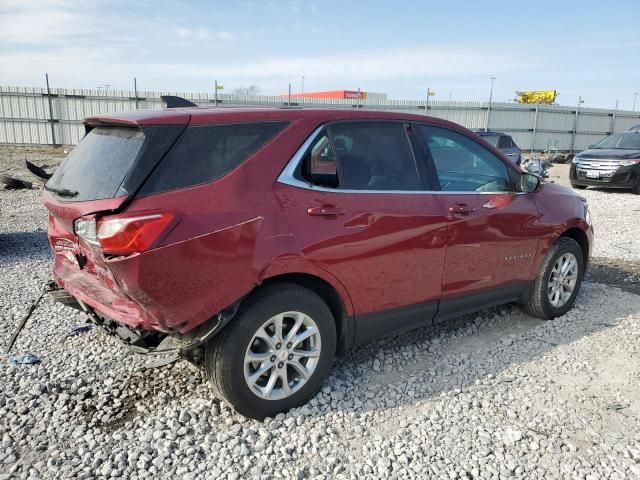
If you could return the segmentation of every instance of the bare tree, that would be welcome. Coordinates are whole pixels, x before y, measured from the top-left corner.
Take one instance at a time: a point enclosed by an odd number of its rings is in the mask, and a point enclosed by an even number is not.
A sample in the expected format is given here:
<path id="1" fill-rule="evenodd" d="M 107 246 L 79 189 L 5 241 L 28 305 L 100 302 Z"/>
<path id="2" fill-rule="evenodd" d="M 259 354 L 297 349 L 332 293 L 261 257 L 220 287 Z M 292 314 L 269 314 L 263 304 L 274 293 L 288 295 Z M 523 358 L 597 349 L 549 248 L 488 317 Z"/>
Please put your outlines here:
<path id="1" fill-rule="evenodd" d="M 243 96 L 245 97 L 258 95 L 260 92 L 260 87 L 256 85 L 253 84 L 247 87 L 240 87 L 233 90 L 233 94 L 237 95 L 238 96 Z"/>

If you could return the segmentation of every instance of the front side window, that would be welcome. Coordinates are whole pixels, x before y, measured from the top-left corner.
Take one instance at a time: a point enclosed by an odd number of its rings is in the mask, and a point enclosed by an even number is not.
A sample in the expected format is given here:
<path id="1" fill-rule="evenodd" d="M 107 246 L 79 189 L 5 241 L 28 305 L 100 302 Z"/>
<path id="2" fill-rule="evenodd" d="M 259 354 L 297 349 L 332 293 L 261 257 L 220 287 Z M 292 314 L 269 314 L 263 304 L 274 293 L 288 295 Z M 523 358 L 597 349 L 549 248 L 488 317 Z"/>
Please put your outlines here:
<path id="1" fill-rule="evenodd" d="M 320 186 L 345 190 L 378 190 L 382 191 L 397 190 L 411 191 L 420 189 L 420 183 L 415 162 L 404 125 L 399 123 L 360 122 L 362 123 L 338 123 L 330 125 L 316 138 L 305 158 L 301 174 L 307 181 Z"/>
<path id="2" fill-rule="evenodd" d="M 223 124 L 188 127 L 177 143 L 163 159 L 142 188 L 142 194 L 156 193 L 206 183 L 221 177 L 240 165 L 285 128 L 288 122 L 257 122 L 242 124 Z"/>
<path id="3" fill-rule="evenodd" d="M 448 129 L 423 125 L 418 127 L 419 131 L 428 147 L 438 175 L 438 180 L 442 191 L 477 192 L 504 192 L 513 191 L 512 184 L 508 172 L 508 167 L 498 158 L 475 141 L 464 135 Z"/>

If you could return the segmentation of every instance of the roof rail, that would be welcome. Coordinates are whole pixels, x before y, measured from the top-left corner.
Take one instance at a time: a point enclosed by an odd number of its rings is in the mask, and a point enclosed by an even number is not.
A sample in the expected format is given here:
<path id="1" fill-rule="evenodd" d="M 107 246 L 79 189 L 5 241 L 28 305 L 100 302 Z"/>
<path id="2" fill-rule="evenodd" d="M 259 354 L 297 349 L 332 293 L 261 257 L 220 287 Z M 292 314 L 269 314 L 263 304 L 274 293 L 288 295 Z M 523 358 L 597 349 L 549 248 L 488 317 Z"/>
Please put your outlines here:
<path id="1" fill-rule="evenodd" d="M 160 97 L 162 101 L 166 104 L 166 108 L 177 108 L 194 107 L 198 106 L 194 103 L 181 97 L 169 95 L 165 95 Z"/>

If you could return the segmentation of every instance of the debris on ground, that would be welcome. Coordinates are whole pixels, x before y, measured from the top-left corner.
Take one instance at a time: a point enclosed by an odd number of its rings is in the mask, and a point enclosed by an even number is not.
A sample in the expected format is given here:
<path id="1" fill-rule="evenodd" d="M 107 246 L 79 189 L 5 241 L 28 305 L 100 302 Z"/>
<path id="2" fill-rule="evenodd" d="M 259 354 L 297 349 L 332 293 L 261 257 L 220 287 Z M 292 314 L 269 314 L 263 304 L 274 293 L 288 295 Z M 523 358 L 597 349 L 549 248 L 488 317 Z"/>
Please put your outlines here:
<path id="1" fill-rule="evenodd" d="M 67 332 L 67 337 L 76 336 L 87 332 L 91 330 L 94 326 L 94 325 L 90 323 L 85 323 L 87 324 L 71 325 L 69 328 Z"/>
<path id="2" fill-rule="evenodd" d="M 180 355 L 177 353 L 168 356 L 155 359 L 141 366 L 139 370 L 146 370 L 158 368 L 174 363 L 180 359 Z"/>
<path id="3" fill-rule="evenodd" d="M 40 363 L 40 359 L 32 353 L 28 352 L 27 353 L 20 355 L 13 356 L 9 358 L 9 362 L 12 366 L 25 365 L 36 364 Z"/>
<path id="4" fill-rule="evenodd" d="M 0 183 L 4 184 L 4 188 L 8 190 L 30 189 L 34 188 L 32 182 L 24 180 L 9 176 L 5 174 L 0 174 Z"/>
<path id="5" fill-rule="evenodd" d="M 44 169 L 46 165 L 39 167 L 33 163 L 25 159 L 26 169 L 35 176 L 40 182 L 45 183 L 53 174 L 48 172 Z"/>

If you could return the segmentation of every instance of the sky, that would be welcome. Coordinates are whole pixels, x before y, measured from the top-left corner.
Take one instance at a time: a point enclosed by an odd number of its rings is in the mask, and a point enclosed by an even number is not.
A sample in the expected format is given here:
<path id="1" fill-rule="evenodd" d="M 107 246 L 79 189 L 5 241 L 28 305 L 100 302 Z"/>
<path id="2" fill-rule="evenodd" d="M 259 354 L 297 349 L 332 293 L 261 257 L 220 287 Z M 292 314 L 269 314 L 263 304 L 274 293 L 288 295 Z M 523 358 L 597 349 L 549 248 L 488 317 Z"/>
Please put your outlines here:
<path id="1" fill-rule="evenodd" d="M 304 91 L 355 89 L 386 93 L 392 99 L 423 99 L 428 88 L 436 93 L 432 100 L 487 100 L 494 76 L 494 101 L 512 101 L 517 90 L 558 90 L 558 104 L 576 105 L 580 95 L 588 107 L 613 108 L 618 100 L 620 109 L 631 110 L 635 92 L 640 92 L 640 0 L 580 1 L 426 1 L 264 0 L 191 1 L 163 0 L 109 1 L 43 0 L 0 0 L 0 86 L 44 86 L 44 72 L 48 72 L 52 87 L 91 88 L 107 85 L 119 89 L 131 89 L 136 76 L 139 90 L 212 92 L 215 79 L 224 86 L 224 92 L 255 84 L 263 95 L 284 94 L 291 82 L 293 92 L 300 91 L 304 75 Z M 640 97 L 635 108 L 640 110 Z"/>

